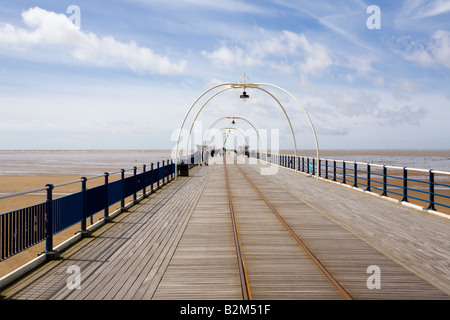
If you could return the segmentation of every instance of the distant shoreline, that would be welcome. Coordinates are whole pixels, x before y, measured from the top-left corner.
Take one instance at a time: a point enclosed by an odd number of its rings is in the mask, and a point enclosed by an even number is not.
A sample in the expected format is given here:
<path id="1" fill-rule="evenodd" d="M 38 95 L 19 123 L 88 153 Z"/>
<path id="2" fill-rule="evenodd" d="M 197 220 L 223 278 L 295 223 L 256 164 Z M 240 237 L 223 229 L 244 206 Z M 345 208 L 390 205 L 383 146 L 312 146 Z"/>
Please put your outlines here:
<path id="1" fill-rule="evenodd" d="M 152 163 L 156 164 L 159 161 L 171 159 L 172 150 L 156 149 L 133 149 L 125 150 L 117 149 L 93 150 L 0 150 L 0 175 L 13 174 L 53 173 L 60 174 L 98 174 L 136 167 L 148 166 Z M 318 156 L 322 159 L 341 160 L 362 162 L 374 164 L 410 167 L 420 169 L 430 169 L 450 171 L 450 149 L 321 149 Z M 317 154 L 316 149 L 305 149 L 297 148 L 297 156 L 316 158 Z M 281 149 L 276 153 L 294 155 L 294 149 Z"/>

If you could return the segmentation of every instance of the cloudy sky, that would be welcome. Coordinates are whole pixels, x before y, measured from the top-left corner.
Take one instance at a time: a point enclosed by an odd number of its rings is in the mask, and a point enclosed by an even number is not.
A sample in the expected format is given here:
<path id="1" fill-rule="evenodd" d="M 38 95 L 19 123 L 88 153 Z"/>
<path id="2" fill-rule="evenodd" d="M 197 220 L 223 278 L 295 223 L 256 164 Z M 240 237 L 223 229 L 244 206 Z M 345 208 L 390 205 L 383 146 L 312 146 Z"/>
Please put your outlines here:
<path id="1" fill-rule="evenodd" d="M 370 1 L 363 0 L 297 1 L 184 0 L 36 1 L 19 0 L 0 3 L 0 149 L 173 149 L 177 130 L 190 106 L 203 92 L 218 84 L 240 82 L 245 72 L 250 82 L 274 84 L 289 91 L 301 102 L 312 120 L 321 149 L 387 148 L 450 149 L 450 0 Z M 292 135 L 286 116 L 276 101 L 263 90 L 247 89 L 251 99 L 244 103 L 239 99 L 240 91 L 234 88 L 219 94 L 211 100 L 199 115 L 196 129 L 205 131 L 216 119 L 231 115 L 242 116 L 270 132 L 279 130 L 279 148 L 293 148 Z M 299 149 L 315 149 L 312 131 L 305 114 L 292 98 L 279 89 L 263 87 L 279 100 L 292 124 Z M 206 96 L 195 107 L 185 127 L 189 129 L 195 114 L 206 101 Z M 237 120 L 237 125 L 245 131 L 249 125 Z M 379 13 L 370 9 L 370 5 L 378 5 Z M 225 121 L 216 128 L 230 125 Z"/>

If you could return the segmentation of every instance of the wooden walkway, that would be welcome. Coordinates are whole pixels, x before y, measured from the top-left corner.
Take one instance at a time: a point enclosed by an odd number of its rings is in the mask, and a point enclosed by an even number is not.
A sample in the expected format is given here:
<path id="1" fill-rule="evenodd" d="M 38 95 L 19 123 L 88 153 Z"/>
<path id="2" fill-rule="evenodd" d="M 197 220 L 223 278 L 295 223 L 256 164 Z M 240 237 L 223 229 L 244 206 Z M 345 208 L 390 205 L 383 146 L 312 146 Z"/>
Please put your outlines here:
<path id="1" fill-rule="evenodd" d="M 450 299 L 450 220 L 424 213 L 333 183 L 316 179 L 279 167 L 275 175 L 263 176 L 258 173 L 265 164 L 234 164 L 230 157 L 227 167 L 243 257 L 252 299 L 344 299 L 314 264 L 262 199 L 258 191 L 354 299 Z M 218 163 L 210 166 L 193 168 L 188 178 L 180 177 L 94 233 L 63 252 L 60 259 L 48 262 L 1 291 L 2 299 L 136 299 L 242 299 L 242 295 L 225 174 L 225 165 Z M 67 284 L 69 266 L 78 266 L 81 272 L 81 285 L 79 289 L 69 289 Z M 367 282 L 371 274 L 367 269 L 371 265 L 380 269 L 380 289 L 369 289 Z"/>

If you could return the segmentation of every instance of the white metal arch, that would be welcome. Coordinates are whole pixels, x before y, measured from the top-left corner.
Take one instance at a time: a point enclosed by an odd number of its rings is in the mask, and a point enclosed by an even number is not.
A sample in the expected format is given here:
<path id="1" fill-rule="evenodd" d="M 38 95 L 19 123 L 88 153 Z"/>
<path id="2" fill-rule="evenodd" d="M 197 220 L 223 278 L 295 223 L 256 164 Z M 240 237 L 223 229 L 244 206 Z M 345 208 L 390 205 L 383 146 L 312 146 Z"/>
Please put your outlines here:
<path id="1" fill-rule="evenodd" d="M 255 131 L 261 144 L 261 138 L 259 134 L 259 128 L 257 128 L 257 125 L 247 118 L 240 116 L 228 116 L 217 119 L 210 127 L 209 127 L 205 134 L 203 141 L 202 146 L 205 145 L 207 138 L 209 135 L 209 131 L 214 127 L 220 122 L 227 119 L 237 119 L 242 120 L 250 124 Z M 267 150 L 267 144 L 265 140 L 263 138 L 264 142 L 264 146 L 266 147 Z"/>
<path id="2" fill-rule="evenodd" d="M 224 86 L 229 86 L 228 90 L 232 88 L 237 89 L 241 88 L 245 90 L 247 88 L 257 88 L 260 86 L 269 86 L 280 90 L 288 94 L 300 107 L 306 115 L 312 129 L 315 141 L 317 154 L 317 165 L 319 165 L 319 148 L 317 136 L 312 122 L 306 110 L 303 106 L 291 93 L 284 89 L 278 86 L 272 84 L 266 83 L 245 83 L 245 80 L 244 83 L 225 83 L 214 86 L 202 93 L 194 102 L 188 110 L 183 120 L 179 131 L 176 145 L 175 164 L 175 177 L 177 177 L 177 166 L 179 154 L 179 142 L 181 135 L 181 133 L 187 118 L 190 113 L 199 100 L 209 92 L 217 88 Z M 227 90 L 223 89 L 212 97 L 205 103 L 197 114 L 196 117 L 197 119 L 198 115 L 208 102 L 214 97 L 220 93 L 221 93 Z M 279 101 L 271 94 L 270 95 L 278 102 L 280 106 L 284 109 Z M 295 157 L 297 153 L 296 145 L 294 145 L 295 149 Z M 319 170 L 317 170 L 317 178 L 319 178 Z M 285 116 L 289 119 L 286 113 L 285 111 Z M 295 160 L 295 169 L 297 166 Z M 268 91 L 261 89 L 267 93 Z M 292 126 L 290 123 L 291 129 L 292 131 Z"/>
<path id="3" fill-rule="evenodd" d="M 228 127 L 223 127 L 219 129 L 217 129 L 217 132 L 213 134 L 213 137 L 217 135 L 218 133 L 229 134 L 232 132 L 223 132 L 220 130 L 230 130 L 239 131 L 239 133 L 241 133 L 244 139 L 244 143 L 247 143 L 248 145 L 248 138 L 245 134 L 245 133 L 242 129 L 238 128 Z M 202 144 L 202 149 L 203 147 L 206 144 Z M 234 132 L 232 133 L 237 136 Z"/>
<path id="4" fill-rule="evenodd" d="M 291 130 L 292 138 L 293 136 L 295 159 L 297 159 L 297 148 L 295 134 L 289 117 L 286 111 L 280 101 L 272 94 L 266 90 L 261 88 L 254 84 L 245 84 L 250 87 L 258 89 L 270 95 L 279 105 L 288 121 Z M 192 121 L 187 140 L 187 142 L 185 151 L 185 155 L 187 155 L 189 147 L 189 143 L 192 130 L 196 120 L 201 112 L 205 107 L 214 97 L 223 92 L 232 89 L 236 89 L 237 84 L 233 84 L 231 87 L 223 89 L 217 92 L 206 101 L 198 111 L 193 121 Z M 178 156 L 178 143 L 182 128 L 181 127 L 177 143 L 176 153 Z M 297 170 L 297 161 L 294 161 L 294 166 Z M 190 111 L 188 111 L 183 122 L 184 123 Z M 177 171 L 177 160 L 175 163 L 175 171 Z M 209 91 L 217 87 L 217 86 L 210 89 Z M 200 98 L 196 100 L 198 101 L 200 99 Z M 193 106 L 191 106 L 191 110 Z"/>

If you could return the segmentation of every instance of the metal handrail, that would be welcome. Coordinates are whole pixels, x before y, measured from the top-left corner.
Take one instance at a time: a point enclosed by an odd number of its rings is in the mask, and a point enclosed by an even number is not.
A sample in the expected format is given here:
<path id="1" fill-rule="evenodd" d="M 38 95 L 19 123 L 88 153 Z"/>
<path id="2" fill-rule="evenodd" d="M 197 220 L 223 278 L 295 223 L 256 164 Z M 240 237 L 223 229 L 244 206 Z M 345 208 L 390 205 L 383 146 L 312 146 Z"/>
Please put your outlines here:
<path id="1" fill-rule="evenodd" d="M 94 213 L 104 210 L 104 217 L 108 218 L 110 205 L 120 201 L 121 208 L 125 208 L 125 198 L 133 196 L 133 201 L 137 201 L 137 193 L 142 191 L 143 196 L 148 195 L 146 187 L 150 186 L 150 193 L 154 191 L 153 186 L 156 182 L 156 189 L 160 188 L 160 182 L 164 185 L 174 178 L 174 169 L 175 165 L 173 159 L 162 160 L 163 166 L 159 165 L 160 161 L 156 162 L 156 167 L 151 162 L 149 171 L 145 170 L 148 165 L 143 164 L 143 171 L 138 174 L 136 166 L 111 173 L 106 172 L 89 178 L 83 177 L 76 180 L 55 184 L 48 184 L 44 187 L 1 195 L 0 200 L 8 198 L 45 190 L 47 195 L 47 201 L 0 214 L 0 261 L 18 253 L 41 241 L 46 240 L 45 252 L 53 251 L 53 235 L 76 223 L 81 221 L 81 231 L 86 231 L 86 220 L 89 216 L 93 224 L 92 217 Z M 53 189 L 81 182 L 81 190 L 53 200 Z M 86 181 L 105 177 L 105 182 L 97 187 L 87 188 Z M 121 173 L 121 179 L 109 182 L 108 176 Z M 125 177 L 125 171 L 133 171 L 133 175 Z M 122 182 L 118 185 L 114 183 Z M 88 196 L 93 193 L 93 197 Z"/>
<path id="2" fill-rule="evenodd" d="M 3 199 L 13 197 L 30 193 L 34 193 L 35 192 L 47 190 L 49 187 L 45 186 L 47 187 L 44 187 L 33 189 L 22 191 L 13 193 L 5 194 L 7 195 L 2 195 L 0 196 L 0 200 Z"/>
<path id="3" fill-rule="evenodd" d="M 435 186 L 444 187 L 450 189 L 450 184 L 435 182 L 435 175 L 441 175 L 450 176 L 450 171 L 437 170 L 431 169 L 430 170 L 417 168 L 375 164 L 356 161 L 319 158 L 319 163 L 315 163 L 314 158 L 305 157 L 299 156 L 293 161 L 299 164 L 296 170 L 312 174 L 316 169 L 320 178 L 325 168 L 325 179 L 332 179 L 333 181 L 342 180 L 343 184 L 353 183 L 353 187 L 360 188 L 364 186 L 368 192 L 372 188 L 376 190 L 382 191 L 382 196 L 390 196 L 387 194 L 394 194 L 403 197 L 401 201 L 408 202 L 408 199 L 413 199 L 424 202 L 429 203 L 428 209 L 436 211 L 436 205 L 450 209 L 450 206 L 441 202 L 435 201 L 435 197 L 450 199 L 450 196 L 435 191 Z M 270 162 L 285 167 L 292 168 L 292 155 L 274 154 L 265 153 L 265 159 L 270 159 Z M 427 173 L 429 176 L 427 180 L 420 180 L 417 178 L 409 178 L 408 173 L 418 172 Z M 409 182 L 420 183 L 428 186 L 428 191 L 412 187 L 408 185 Z M 408 191 L 418 192 L 427 195 L 428 199 L 409 194 Z M 388 170 L 401 170 L 401 175 L 388 174 Z M 398 185 L 388 181 L 388 179 L 400 180 L 404 182 Z M 253 152 L 250 153 L 252 157 L 262 158 L 261 154 Z M 381 177 L 382 181 L 372 179 L 371 176 Z M 391 189 L 396 188 L 403 190 L 402 194 Z M 367 170 L 363 170 L 357 166 L 366 166 Z M 377 171 L 369 170 L 377 167 Z M 346 166 L 346 164 L 351 164 L 354 166 Z M 342 166 L 338 166 L 339 162 Z M 378 171 L 382 168 L 382 172 Z"/>

